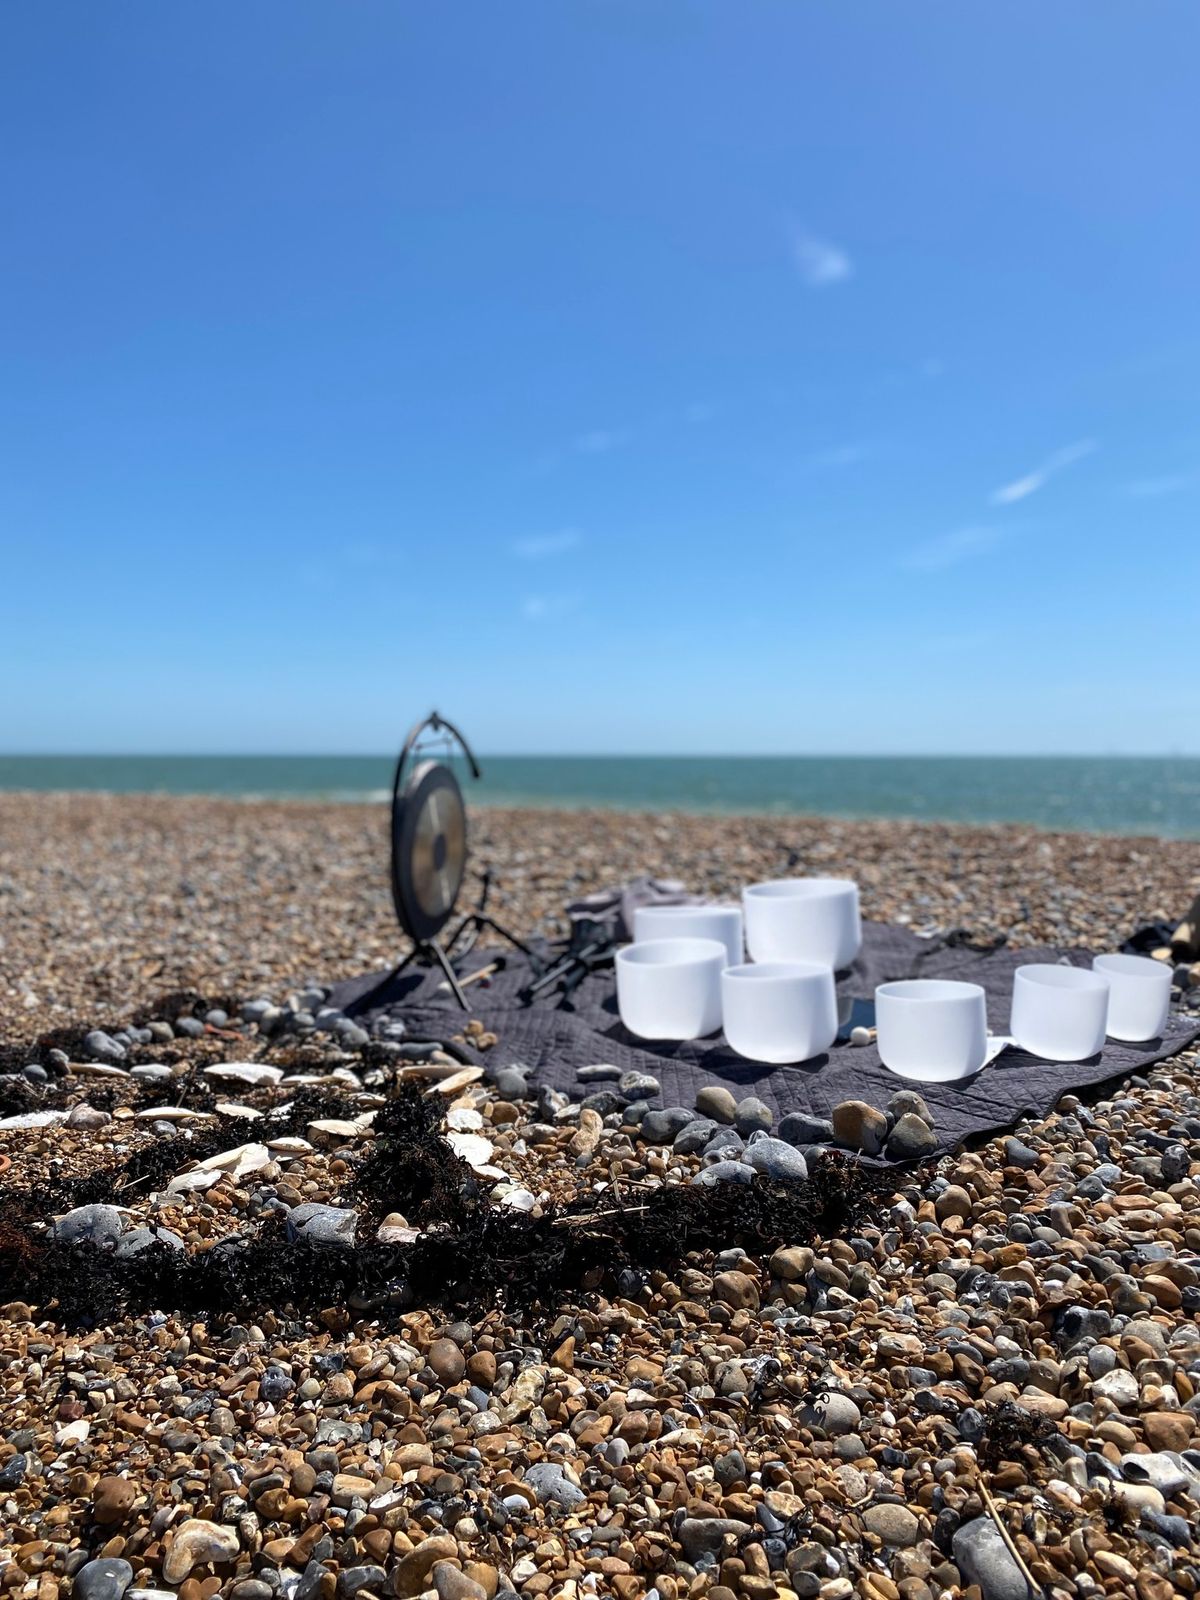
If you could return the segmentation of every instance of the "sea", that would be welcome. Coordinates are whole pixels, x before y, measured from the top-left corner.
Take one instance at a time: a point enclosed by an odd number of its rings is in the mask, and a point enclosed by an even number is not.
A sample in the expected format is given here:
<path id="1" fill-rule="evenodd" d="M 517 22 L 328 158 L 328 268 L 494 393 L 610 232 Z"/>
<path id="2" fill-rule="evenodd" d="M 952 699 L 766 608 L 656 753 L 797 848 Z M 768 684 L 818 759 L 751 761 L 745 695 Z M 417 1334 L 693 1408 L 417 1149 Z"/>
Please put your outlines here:
<path id="1" fill-rule="evenodd" d="M 1045 828 L 1200 839 L 1200 757 L 848 757 L 480 756 L 482 778 L 464 782 L 470 804 L 728 813 L 804 814 L 846 818 L 903 818 L 981 823 L 1021 822 Z M 20 755 L 0 757 L 0 790 L 77 791 L 214 795 L 247 799 L 380 801 L 391 793 L 392 756 Z"/>

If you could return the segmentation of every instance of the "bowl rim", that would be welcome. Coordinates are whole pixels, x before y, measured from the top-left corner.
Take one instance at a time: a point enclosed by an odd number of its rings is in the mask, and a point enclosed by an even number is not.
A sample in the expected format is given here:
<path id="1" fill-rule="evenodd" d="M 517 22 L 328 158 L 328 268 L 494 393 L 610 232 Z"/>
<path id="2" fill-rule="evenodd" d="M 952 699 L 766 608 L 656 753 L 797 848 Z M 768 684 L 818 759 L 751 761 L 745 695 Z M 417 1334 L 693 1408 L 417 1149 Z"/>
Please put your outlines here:
<path id="1" fill-rule="evenodd" d="M 876 1002 L 881 997 L 890 1002 L 915 1006 L 942 1005 L 958 1003 L 966 1000 L 975 1001 L 981 998 L 986 1001 L 986 991 L 981 985 L 964 980 L 944 979 L 903 979 L 889 981 L 875 987 Z M 899 992 L 909 990 L 918 985 L 922 986 L 922 992 L 918 994 Z M 935 987 L 942 992 L 935 994 L 929 991 Z"/>
<path id="2" fill-rule="evenodd" d="M 697 936 L 678 936 L 670 938 L 636 941 L 623 945 L 616 952 L 614 962 L 630 966 L 686 967 L 705 964 L 718 957 L 724 965 L 728 958 L 728 949 L 721 941 Z M 666 954 L 668 947 L 676 953 Z"/>
<path id="3" fill-rule="evenodd" d="M 1016 968 L 1014 975 L 1014 989 L 1018 980 L 1045 989 L 1073 990 L 1079 993 L 1096 993 L 1109 990 L 1111 986 L 1109 979 L 1091 967 L 1081 967 L 1051 963 L 1033 963 Z"/>
<path id="4" fill-rule="evenodd" d="M 743 887 L 743 903 L 746 899 L 765 900 L 778 900 L 831 899 L 848 897 L 848 891 L 858 894 L 858 884 L 856 880 L 845 878 L 814 876 L 815 877 L 763 880 Z"/>
<path id="5" fill-rule="evenodd" d="M 781 984 L 829 977 L 832 982 L 832 969 L 823 963 L 813 961 L 798 960 L 794 961 L 742 962 L 725 967 L 721 978 L 737 983 L 751 980 L 757 983 L 773 982 Z"/>
<path id="6" fill-rule="evenodd" d="M 1172 969 L 1166 963 L 1125 952 L 1105 952 L 1093 957 L 1092 970 L 1099 973 L 1111 973 L 1126 978 L 1159 984 L 1166 980 L 1168 987 L 1172 980 Z M 1100 962 L 1120 964 L 1101 967 Z"/>

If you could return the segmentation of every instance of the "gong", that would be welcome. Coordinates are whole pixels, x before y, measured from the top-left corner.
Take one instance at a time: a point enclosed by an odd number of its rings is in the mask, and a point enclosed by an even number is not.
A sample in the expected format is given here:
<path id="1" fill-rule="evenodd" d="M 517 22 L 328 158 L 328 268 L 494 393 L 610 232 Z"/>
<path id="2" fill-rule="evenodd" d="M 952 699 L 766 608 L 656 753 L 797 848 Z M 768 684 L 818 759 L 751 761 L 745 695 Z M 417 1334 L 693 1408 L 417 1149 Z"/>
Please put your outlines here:
<path id="1" fill-rule="evenodd" d="M 465 876 L 467 857 L 467 825 L 463 794 L 452 770 L 440 762 L 428 759 L 416 765 L 395 790 L 392 811 L 392 890 L 398 921 L 415 944 L 423 945 L 435 938 L 451 916 Z"/>

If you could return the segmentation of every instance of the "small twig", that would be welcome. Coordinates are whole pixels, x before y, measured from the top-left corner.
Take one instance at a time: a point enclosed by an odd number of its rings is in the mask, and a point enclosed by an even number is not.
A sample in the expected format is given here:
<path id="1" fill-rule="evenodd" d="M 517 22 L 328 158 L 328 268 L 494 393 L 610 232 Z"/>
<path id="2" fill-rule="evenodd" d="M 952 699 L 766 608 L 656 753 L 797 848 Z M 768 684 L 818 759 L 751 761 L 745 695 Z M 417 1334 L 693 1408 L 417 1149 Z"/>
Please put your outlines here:
<path id="1" fill-rule="evenodd" d="M 1000 1517 L 996 1503 L 985 1485 L 981 1481 L 979 1487 L 984 1504 L 1000 1535 L 1034 1595 L 1044 1593 L 1042 1585 L 1037 1582 Z"/>
<path id="2" fill-rule="evenodd" d="M 572 1225 L 587 1225 L 593 1222 L 609 1217 L 629 1215 L 646 1211 L 651 1208 L 647 1205 L 632 1207 L 622 1207 L 583 1215 L 562 1217 L 555 1220 L 553 1225 L 557 1227 Z"/>
<path id="3" fill-rule="evenodd" d="M 461 988 L 479 980 L 490 976 L 500 969 L 501 963 L 496 961 L 458 980 Z"/>

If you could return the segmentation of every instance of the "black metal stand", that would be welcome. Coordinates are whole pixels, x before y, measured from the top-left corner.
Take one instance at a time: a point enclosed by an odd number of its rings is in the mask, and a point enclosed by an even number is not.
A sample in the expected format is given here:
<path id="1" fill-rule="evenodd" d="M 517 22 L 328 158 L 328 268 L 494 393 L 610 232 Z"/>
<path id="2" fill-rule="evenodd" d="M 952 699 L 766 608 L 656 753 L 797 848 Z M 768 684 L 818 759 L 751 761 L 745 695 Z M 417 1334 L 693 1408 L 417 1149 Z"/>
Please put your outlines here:
<path id="1" fill-rule="evenodd" d="M 531 948 L 485 910 L 491 882 L 490 869 L 484 869 L 479 900 L 475 909 L 465 914 L 443 947 L 436 939 L 417 941 L 407 955 L 359 1002 L 386 987 L 410 965 L 419 961 L 428 964 L 431 960 L 439 964 L 458 1003 L 464 1011 L 470 1009 L 461 982 L 451 963 L 451 956 L 456 954 L 461 959 L 473 950 L 482 931 L 486 928 L 498 934 L 528 957 L 536 959 Z M 469 931 L 467 942 L 456 950 L 460 940 Z"/>

